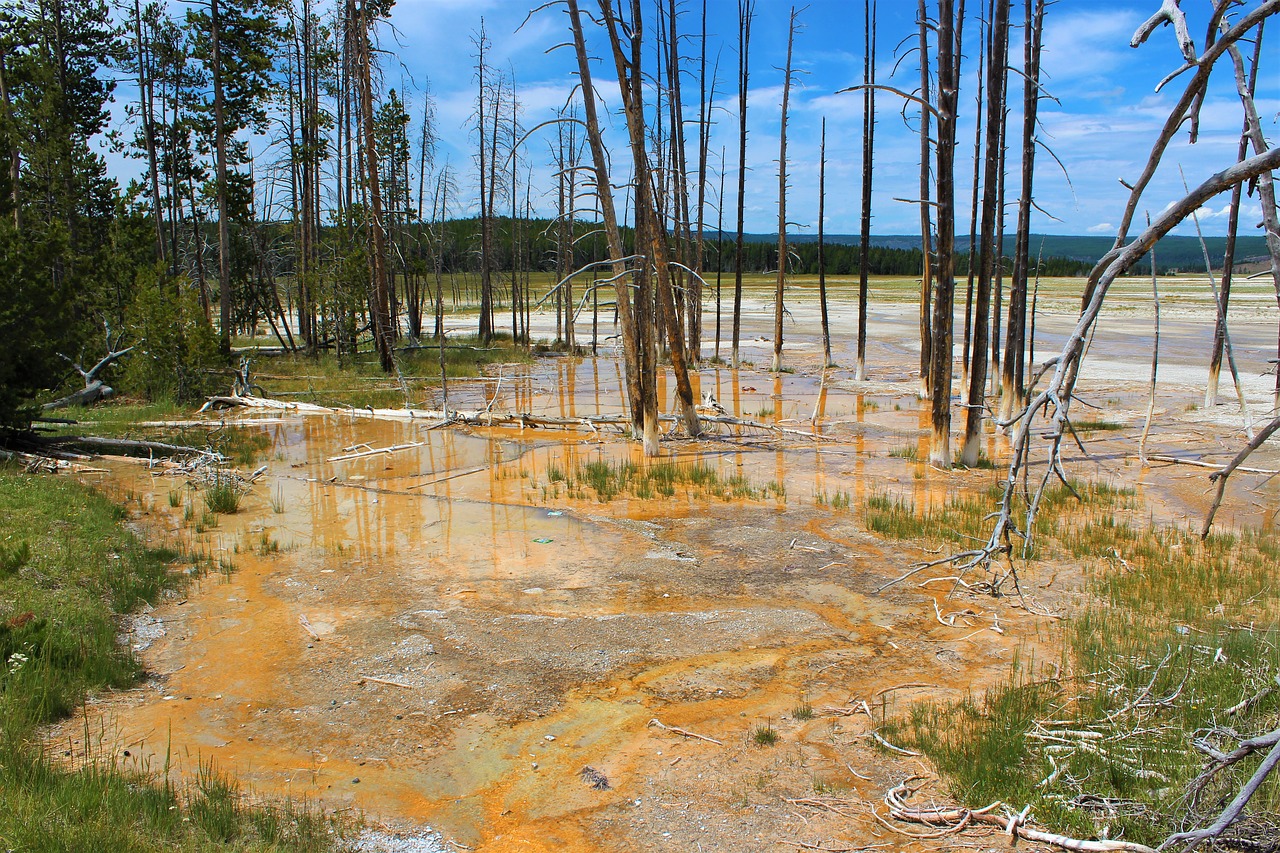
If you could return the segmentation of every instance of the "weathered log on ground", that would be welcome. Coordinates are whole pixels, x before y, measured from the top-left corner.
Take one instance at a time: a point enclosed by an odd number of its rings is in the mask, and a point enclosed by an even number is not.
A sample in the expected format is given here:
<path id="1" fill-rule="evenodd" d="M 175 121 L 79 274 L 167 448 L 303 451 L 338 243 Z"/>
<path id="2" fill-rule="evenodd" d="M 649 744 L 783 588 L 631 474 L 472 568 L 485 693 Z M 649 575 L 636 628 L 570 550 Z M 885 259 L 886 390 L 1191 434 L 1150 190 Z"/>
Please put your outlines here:
<path id="1" fill-rule="evenodd" d="M 431 421 L 434 426 L 457 424 L 482 427 L 508 427 L 599 431 L 601 427 L 611 427 L 624 433 L 631 425 L 631 419 L 624 415 L 589 415 L 578 417 L 552 417 L 522 413 L 496 412 L 489 410 L 454 411 L 444 410 L 365 408 L 332 408 L 304 402 L 290 402 L 261 397 L 232 395 L 210 397 L 199 412 L 228 408 L 241 408 L 290 412 L 298 414 L 340 415 L 378 419 Z M 831 436 L 725 415 L 702 415 L 701 423 L 737 426 L 780 435 L 789 435 L 818 440 L 831 440 Z M 683 418 L 667 414 L 659 419 L 666 423 L 683 422 Z"/>
<path id="2" fill-rule="evenodd" d="M 91 436 L 61 436 L 57 437 L 42 437 L 32 442 L 33 449 L 37 451 L 81 451 L 99 455 L 104 454 L 111 454 L 133 456 L 156 456 L 165 457 L 191 455 L 208 455 L 209 451 L 204 449 L 152 441 Z"/>

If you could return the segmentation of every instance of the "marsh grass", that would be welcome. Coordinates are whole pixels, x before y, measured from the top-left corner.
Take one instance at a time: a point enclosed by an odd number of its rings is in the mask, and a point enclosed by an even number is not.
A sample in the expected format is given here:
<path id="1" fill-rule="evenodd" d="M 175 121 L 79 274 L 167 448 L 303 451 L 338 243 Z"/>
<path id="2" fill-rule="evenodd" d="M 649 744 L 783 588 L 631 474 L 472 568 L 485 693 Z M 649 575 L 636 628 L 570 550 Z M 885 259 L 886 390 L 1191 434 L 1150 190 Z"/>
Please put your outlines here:
<path id="1" fill-rule="evenodd" d="M 966 490 L 951 492 L 944 499 L 919 508 L 910 500 L 879 493 L 869 496 L 864 507 L 864 521 L 868 530 L 891 539 L 920 540 L 929 546 L 956 545 L 966 549 L 986 543 L 992 516 L 998 506 L 1003 490 L 1003 479 L 975 491 Z M 1133 490 L 1104 483 L 1072 481 L 1071 488 L 1058 484 L 1047 489 L 1039 506 L 1032 546 L 1024 556 L 1034 558 L 1063 553 L 1065 548 L 1078 548 L 1080 541 L 1058 536 L 1065 524 L 1087 538 L 1090 532 L 1090 523 L 1115 517 L 1115 513 L 1133 509 Z M 1014 514 L 1026 510 L 1020 499 L 1015 499 Z"/>
<path id="2" fill-rule="evenodd" d="M 223 514 L 233 514 L 237 512 L 244 493 L 240 484 L 235 479 L 220 477 L 203 488 L 203 498 L 207 509 L 210 513 Z"/>
<path id="3" fill-rule="evenodd" d="M 785 497 L 785 488 L 773 482 L 762 489 L 756 489 L 744 475 L 734 474 L 725 479 L 715 468 L 699 462 L 670 462 L 664 461 L 639 464 L 629 461 L 615 462 L 601 458 L 578 465 L 576 478 L 570 477 L 553 464 L 548 466 L 548 477 L 555 484 L 562 482 L 571 496 L 582 500 L 593 494 L 596 500 L 605 503 L 624 495 L 644 500 L 673 497 L 682 492 L 691 498 L 730 500 L 734 498 L 760 499 L 771 494 Z"/>
<path id="4" fill-rule="evenodd" d="M 330 850 L 342 828 L 310 806 L 288 802 L 268 807 L 250 806 L 232 781 L 215 782 L 210 767 L 190 790 L 169 784 L 163 777 L 124 766 L 110 755 L 91 755 L 71 767 L 53 759 L 41 740 L 39 728 L 78 709 L 89 691 L 133 686 L 142 672 L 128 645 L 118 642 L 118 616 L 184 587 L 212 561 L 183 547 L 150 548 L 124 526 L 125 512 L 103 496 L 65 478 L 28 476 L 0 468 L 0 543 L 22 543 L 24 559 L 0 579 L 0 785 L 5 807 L 0 810 L 0 836 L 8 848 L 30 851 L 95 850 L 108 851 L 213 850 L 233 838 L 236 851 Z"/>
<path id="5" fill-rule="evenodd" d="M 1096 837 L 1106 823 L 1112 836 L 1154 845 L 1180 827 L 1187 816 L 1183 790 L 1202 768 L 1204 758 L 1191 741 L 1226 723 L 1245 737 L 1274 729 L 1280 721 L 1280 695 L 1272 694 L 1232 718 L 1223 711 L 1260 692 L 1280 671 L 1280 552 L 1273 537 L 1253 532 L 1213 535 L 1202 541 L 1192 531 L 1150 525 L 1126 490 L 1092 485 L 1078 488 L 1086 500 L 1080 505 L 1067 494 L 1054 494 L 1037 526 L 1040 551 L 1084 566 L 1089 604 L 1060 628 L 1064 657 L 1050 666 L 1016 663 L 1006 683 L 956 704 L 920 704 L 885 727 L 898 742 L 924 751 L 948 780 L 952 796 L 970 806 L 995 800 L 1032 807 L 1039 820 L 1056 830 L 1084 838 Z M 921 518 L 905 503 L 878 496 L 869 501 L 868 518 L 898 533 L 918 532 Z M 1224 775 L 1203 798 L 1202 812 L 1216 816 L 1219 798 L 1232 796 L 1257 763 L 1247 761 Z M 1249 810 L 1262 815 L 1280 812 L 1280 780 L 1272 778 L 1258 793 Z M 1117 814 L 1107 815 L 1071 805 L 1087 795 L 1131 803 Z M 943 518 L 978 518 L 980 509 L 952 500 L 950 514 L 934 510 L 935 536 Z M 1234 742 L 1215 742 L 1217 748 L 1230 749 Z"/>

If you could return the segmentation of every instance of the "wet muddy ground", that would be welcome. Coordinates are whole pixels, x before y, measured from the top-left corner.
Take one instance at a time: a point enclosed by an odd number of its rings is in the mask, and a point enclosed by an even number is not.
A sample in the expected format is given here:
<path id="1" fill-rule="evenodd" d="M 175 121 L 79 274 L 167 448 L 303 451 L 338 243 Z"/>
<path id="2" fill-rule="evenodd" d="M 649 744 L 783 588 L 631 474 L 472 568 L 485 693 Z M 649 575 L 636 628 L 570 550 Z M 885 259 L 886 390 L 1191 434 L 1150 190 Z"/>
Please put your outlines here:
<path id="1" fill-rule="evenodd" d="M 880 827 L 867 809 L 817 813 L 797 801 L 835 791 L 878 803 L 886 788 L 924 765 L 878 746 L 868 734 L 916 701 L 958 699 L 1008 675 L 1016 656 L 1055 661 L 1058 623 L 1010 598 L 942 597 L 949 584 L 877 588 L 929 553 L 916 546 L 878 540 L 866 531 L 861 508 L 874 493 L 911 498 L 917 506 L 993 482 L 993 471 L 941 472 L 905 457 L 927 458 L 927 413 L 918 402 L 914 318 L 906 304 L 871 310 L 870 382 L 853 383 L 849 369 L 819 374 L 816 304 L 799 303 L 786 352 L 794 374 L 706 367 L 697 380 L 732 413 L 827 436 L 824 440 L 724 433 L 663 443 L 664 458 L 708 465 L 724 480 L 739 474 L 758 491 L 750 500 L 686 491 L 645 499 L 623 494 L 606 503 L 568 483 L 588 461 L 640 461 L 637 449 L 611 434 L 448 428 L 361 416 L 235 415 L 237 425 L 271 436 L 266 468 L 236 512 L 197 534 L 185 513 L 204 509 L 199 492 L 180 479 L 120 464 L 97 481 L 129 502 L 153 536 L 189 540 L 235 563 L 234 574 L 203 577 L 187 594 L 135 619 L 129 638 L 150 674 L 142 688 L 99 698 L 50 738 L 74 756 L 100 749 L 157 772 L 190 777 L 203 762 L 235 775 L 262 795 L 307 797 L 412 835 L 439 832 L 441 849 L 746 851 L 906 842 Z M 1091 433 L 1087 457 L 1073 450 L 1072 474 L 1135 485 L 1157 521 L 1197 525 L 1206 505 L 1207 470 L 1136 461 L 1150 359 L 1150 312 L 1137 295 L 1108 314 L 1093 346 L 1081 391 L 1099 417 L 1128 424 L 1124 431 Z M 1240 415 L 1226 376 L 1220 405 L 1203 407 L 1204 364 L 1212 329 L 1201 303 L 1165 314 L 1161 392 L 1149 452 L 1224 463 L 1241 443 Z M 602 358 L 548 358 L 450 389 L 450 405 L 568 416 L 619 412 L 619 363 Z M 1232 329 L 1248 398 L 1256 417 L 1270 407 L 1271 378 L 1258 375 L 1274 353 L 1276 305 L 1261 302 Z M 1252 475 L 1233 487 L 1220 520 L 1275 530 L 1280 480 Z M 1023 575 L 1035 610 L 1067 614 L 1080 600 L 1078 566 L 1033 565 Z M 750 303 L 745 358 L 767 365 L 769 306 Z M 1069 298 L 1039 324 L 1041 357 L 1071 329 Z M 852 365 L 852 305 L 836 307 L 835 359 Z M 1251 465 L 1278 468 L 1280 452 L 1260 450 Z M 936 618 L 935 600 L 944 614 L 968 611 L 952 628 Z M 1005 440 L 992 432 L 986 453 L 1001 460 Z M 395 452 L 336 460 L 365 450 L 406 445 Z M 774 745 L 756 742 L 762 728 L 777 733 Z"/>

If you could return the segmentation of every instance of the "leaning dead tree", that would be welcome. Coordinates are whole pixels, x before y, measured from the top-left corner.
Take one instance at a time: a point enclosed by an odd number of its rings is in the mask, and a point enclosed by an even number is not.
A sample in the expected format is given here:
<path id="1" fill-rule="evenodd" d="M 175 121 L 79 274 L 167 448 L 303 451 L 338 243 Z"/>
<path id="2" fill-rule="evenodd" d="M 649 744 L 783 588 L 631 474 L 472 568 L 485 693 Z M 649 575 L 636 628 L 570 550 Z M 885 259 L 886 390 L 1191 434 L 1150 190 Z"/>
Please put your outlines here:
<path id="1" fill-rule="evenodd" d="M 84 388 L 78 390 L 57 400 L 44 404 L 43 409 L 47 411 L 73 406 L 87 406 L 113 395 L 115 390 L 105 383 L 101 377 L 108 368 L 125 356 L 132 352 L 136 345 L 120 349 L 124 334 L 120 333 L 113 338 L 110 326 L 104 323 L 107 354 L 87 371 L 77 362 L 59 352 L 59 356 L 69 363 L 84 381 Z"/>
<path id="2" fill-rule="evenodd" d="M 1128 231 L 1143 193 L 1171 140 L 1185 122 L 1198 126 L 1198 112 L 1213 66 L 1242 40 L 1252 37 L 1265 19 L 1280 12 L 1280 0 L 1268 0 L 1245 14 L 1234 25 L 1226 26 L 1223 17 L 1232 0 L 1216 2 L 1212 33 L 1222 20 L 1224 29 L 1199 57 L 1180 40 L 1191 56 L 1184 70 L 1195 70 L 1152 148 L 1140 178 L 1129 184 L 1131 191 L 1114 247 L 1096 263 L 1087 280 L 1083 304 L 1078 320 L 1059 354 L 1044 364 L 1030 383 L 1028 400 L 1012 418 L 998 422 L 1012 431 L 1012 453 L 991 535 L 982 547 L 943 558 L 931 564 L 954 563 L 965 569 L 988 566 L 996 557 L 1013 555 L 1015 540 L 1028 547 L 1044 491 L 1056 479 L 1069 486 L 1062 458 L 1063 445 L 1073 434 L 1070 412 L 1086 346 L 1111 283 L 1132 269 L 1162 237 L 1186 220 L 1211 199 L 1240 185 L 1257 180 L 1259 184 L 1280 166 L 1280 149 L 1262 150 L 1209 177 L 1165 210 L 1137 237 L 1129 240 Z M 1133 39 L 1136 47 L 1155 26 L 1148 21 Z M 1035 464 L 1041 464 L 1034 487 L 1025 482 Z M 1186 26 L 1178 11 L 1174 25 L 1180 33 Z M 1165 3 L 1161 13 L 1177 10 L 1177 3 Z M 1020 495 L 1025 502 L 1018 519 L 1015 507 Z M 1275 217 L 1274 197 L 1266 217 Z M 1035 440 L 1046 433 L 1048 437 L 1043 445 Z M 1272 262 L 1280 266 L 1280 250 Z"/>

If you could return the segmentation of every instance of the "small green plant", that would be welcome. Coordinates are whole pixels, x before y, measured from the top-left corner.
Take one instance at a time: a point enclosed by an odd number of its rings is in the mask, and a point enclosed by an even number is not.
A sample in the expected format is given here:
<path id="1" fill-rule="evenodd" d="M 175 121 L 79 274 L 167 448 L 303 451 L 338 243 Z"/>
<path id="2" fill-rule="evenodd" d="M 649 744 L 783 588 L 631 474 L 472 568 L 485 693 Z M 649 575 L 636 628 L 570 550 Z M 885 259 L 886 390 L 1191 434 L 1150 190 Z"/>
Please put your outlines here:
<path id="1" fill-rule="evenodd" d="M 1097 419 L 1091 419 L 1089 420 L 1073 420 L 1071 423 L 1073 428 L 1078 432 L 1107 431 L 1118 431 L 1126 428 L 1125 424 L 1109 421 Z"/>
<path id="2" fill-rule="evenodd" d="M 911 461 L 919 461 L 918 448 L 914 445 L 906 445 L 889 451 L 889 457 L 902 458 Z"/>
<path id="3" fill-rule="evenodd" d="M 183 502 L 183 498 L 181 492 L 174 490 L 170 490 L 168 493 L 168 503 L 170 507 L 175 508 L 182 506 Z"/>
<path id="4" fill-rule="evenodd" d="M 274 514 L 282 514 L 285 510 L 285 503 L 284 499 L 283 488 L 281 484 L 277 483 L 276 490 L 270 499 L 270 505 Z"/>
<path id="5" fill-rule="evenodd" d="M 274 540 L 266 530 L 262 530 L 259 535 L 258 545 L 256 551 L 263 556 L 267 556 L 279 552 L 280 548 L 278 541 Z"/>
<path id="6" fill-rule="evenodd" d="M 14 575 L 30 561 L 32 554 L 30 546 L 26 540 L 22 540 L 15 545 L 0 544 L 0 576 Z"/>
<path id="7" fill-rule="evenodd" d="M 203 492 L 204 501 L 209 513 L 233 514 L 238 511 L 240 502 L 243 495 L 240 486 L 229 477 L 218 477 L 214 482 L 206 486 Z"/>
<path id="8" fill-rule="evenodd" d="M 815 713 L 810 703 L 806 700 L 802 700 L 796 707 L 792 709 L 792 718 L 799 721 L 807 721 L 815 718 Z"/>
<path id="9" fill-rule="evenodd" d="M 552 483 L 564 482 L 566 479 L 565 471 L 555 463 L 549 463 L 547 467 L 547 478 Z"/>
<path id="10" fill-rule="evenodd" d="M 752 738 L 757 745 L 764 746 L 773 746 L 780 740 L 780 736 L 768 721 L 757 725 L 752 732 Z"/>
<path id="11" fill-rule="evenodd" d="M 775 408 L 771 406 L 760 408 L 756 416 L 761 419 L 772 417 L 775 413 Z"/>

